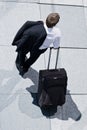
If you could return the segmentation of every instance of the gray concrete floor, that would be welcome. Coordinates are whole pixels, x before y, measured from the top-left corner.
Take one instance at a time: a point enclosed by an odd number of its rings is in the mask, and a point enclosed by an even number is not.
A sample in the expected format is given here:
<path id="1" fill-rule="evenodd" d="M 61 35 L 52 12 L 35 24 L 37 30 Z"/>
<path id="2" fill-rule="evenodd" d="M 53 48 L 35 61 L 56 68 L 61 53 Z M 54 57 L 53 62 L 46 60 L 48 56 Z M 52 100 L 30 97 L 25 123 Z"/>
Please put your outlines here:
<path id="1" fill-rule="evenodd" d="M 0 84 L 0 130 L 46 130 L 87 130 L 87 122 L 86 124 L 87 116 L 87 100 L 86 102 L 87 96 L 87 68 L 86 70 L 87 64 L 86 58 L 87 56 L 87 0 L 42 0 L 0 0 Z M 37 62 L 33 64 L 27 73 L 22 78 L 19 74 L 15 66 L 16 53 L 15 51 L 16 47 L 11 46 L 12 41 L 16 33 L 25 21 L 30 20 L 38 20 L 40 19 L 45 20 L 45 17 L 51 12 L 59 12 L 61 16 L 60 22 L 58 25 L 62 33 L 61 46 L 59 54 L 58 67 L 62 67 L 66 69 L 68 77 L 68 83 L 67 90 L 66 103 L 62 107 L 58 106 L 55 114 L 48 116 L 46 112 L 44 115 L 40 108 L 35 104 L 35 97 L 37 92 L 38 86 L 38 77 L 40 69 L 46 69 L 49 51 L 49 49 L 44 53 L 46 54 L 41 55 Z M 52 56 L 50 68 L 54 68 L 56 50 L 52 50 Z"/>

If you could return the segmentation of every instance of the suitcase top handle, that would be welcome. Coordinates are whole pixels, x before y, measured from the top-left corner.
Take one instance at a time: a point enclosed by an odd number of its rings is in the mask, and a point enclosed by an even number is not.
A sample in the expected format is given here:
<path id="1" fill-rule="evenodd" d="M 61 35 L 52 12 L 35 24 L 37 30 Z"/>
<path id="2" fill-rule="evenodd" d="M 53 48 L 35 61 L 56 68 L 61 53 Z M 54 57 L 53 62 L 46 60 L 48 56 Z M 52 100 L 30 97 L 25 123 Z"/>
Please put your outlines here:
<path id="1" fill-rule="evenodd" d="M 50 47 L 50 49 L 49 56 L 47 69 L 49 69 L 51 56 L 52 51 L 53 47 Z M 59 48 L 61 47 L 58 47 L 57 50 L 56 61 L 55 65 L 55 69 L 57 69 L 58 60 L 59 52 Z"/>

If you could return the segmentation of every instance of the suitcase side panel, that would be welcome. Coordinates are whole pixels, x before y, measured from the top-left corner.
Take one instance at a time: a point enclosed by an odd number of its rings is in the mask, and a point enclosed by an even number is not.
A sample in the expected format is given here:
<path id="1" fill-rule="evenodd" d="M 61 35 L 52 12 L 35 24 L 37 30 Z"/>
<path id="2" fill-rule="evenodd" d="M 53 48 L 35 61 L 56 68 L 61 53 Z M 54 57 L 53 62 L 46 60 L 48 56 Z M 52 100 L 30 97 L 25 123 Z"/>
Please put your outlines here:
<path id="1" fill-rule="evenodd" d="M 41 70 L 39 71 L 39 75 L 38 88 L 38 100 L 40 97 L 41 93 L 44 88 L 44 78 L 45 80 L 48 76 L 50 80 L 48 83 L 48 87 L 50 82 L 52 82 L 55 86 L 55 82 L 54 84 L 53 81 L 50 79 L 53 78 L 57 75 L 58 76 L 62 76 L 63 78 L 62 77 L 61 81 L 64 80 L 64 83 L 61 84 L 63 88 L 64 94 L 66 94 L 67 80 L 67 74 L 65 70 L 66 69 L 61 68 L 63 69 L 57 69 L 45 70 Z M 66 103 L 65 102 L 65 96 L 64 98 L 63 96 L 64 99 L 61 100 L 63 100 L 62 104 Z M 46 84 L 45 86 L 47 86 Z M 61 90 L 61 87 L 60 88 Z M 62 94 L 62 93 L 61 92 L 61 94 Z M 61 97 L 61 96 L 60 95 L 60 97 Z M 61 104 L 61 103 L 60 102 L 60 104 Z"/>

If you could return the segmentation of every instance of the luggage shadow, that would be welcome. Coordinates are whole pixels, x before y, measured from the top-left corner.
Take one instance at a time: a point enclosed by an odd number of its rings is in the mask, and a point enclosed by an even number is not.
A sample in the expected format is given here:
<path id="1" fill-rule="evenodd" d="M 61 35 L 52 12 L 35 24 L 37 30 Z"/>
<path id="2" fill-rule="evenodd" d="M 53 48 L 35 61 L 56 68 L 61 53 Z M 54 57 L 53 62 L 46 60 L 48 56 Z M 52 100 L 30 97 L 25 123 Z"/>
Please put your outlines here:
<path id="1" fill-rule="evenodd" d="M 26 88 L 26 89 L 31 95 L 33 99 L 32 104 L 33 104 L 40 108 L 42 113 L 43 115 L 47 117 L 52 119 L 53 118 L 57 118 L 61 120 L 68 120 L 70 118 L 76 121 L 80 120 L 81 116 L 81 112 L 79 110 L 77 106 L 73 100 L 72 98 L 69 90 L 67 90 L 66 101 L 64 105 L 63 106 L 51 107 L 45 108 L 41 108 L 39 107 L 38 102 L 38 92 L 37 94 L 38 86 L 38 82 L 39 74 L 35 69 L 31 68 L 30 67 L 29 73 L 26 74 L 24 78 L 28 78 L 31 79 L 34 84 L 34 85 L 31 86 Z"/>
<path id="2" fill-rule="evenodd" d="M 26 89 L 31 95 L 33 99 L 32 104 L 33 104 L 40 108 L 41 111 L 44 116 L 49 117 L 53 115 L 57 112 L 57 107 L 53 106 L 54 107 L 43 107 L 41 108 L 38 103 L 38 93 L 36 93 L 30 92 L 29 88 L 26 88 Z M 32 86 L 31 85 L 31 87 L 32 87 Z M 33 87 L 34 87 L 34 86 L 33 85 Z"/>
<path id="3" fill-rule="evenodd" d="M 31 67 L 30 67 L 29 71 L 22 77 L 24 78 L 28 78 L 32 81 L 34 85 L 31 86 L 26 88 L 26 89 L 31 95 L 33 99 L 32 104 L 33 104 L 40 108 L 41 111 L 44 116 L 49 117 L 53 115 L 54 115 L 55 112 L 57 112 L 57 107 L 41 108 L 39 107 L 38 102 L 38 92 L 37 94 L 38 88 L 38 82 L 39 74 L 36 70 Z"/>
<path id="4" fill-rule="evenodd" d="M 64 103 L 62 106 L 58 106 L 57 109 L 57 113 L 55 113 L 55 115 L 49 118 L 52 118 L 50 119 L 56 118 L 64 120 L 68 120 L 70 118 L 74 120 L 75 121 L 79 121 L 81 119 L 82 115 L 79 109 L 76 104 L 72 98 L 72 95 L 71 95 L 69 90 L 67 90 L 66 99 L 65 105 Z"/>

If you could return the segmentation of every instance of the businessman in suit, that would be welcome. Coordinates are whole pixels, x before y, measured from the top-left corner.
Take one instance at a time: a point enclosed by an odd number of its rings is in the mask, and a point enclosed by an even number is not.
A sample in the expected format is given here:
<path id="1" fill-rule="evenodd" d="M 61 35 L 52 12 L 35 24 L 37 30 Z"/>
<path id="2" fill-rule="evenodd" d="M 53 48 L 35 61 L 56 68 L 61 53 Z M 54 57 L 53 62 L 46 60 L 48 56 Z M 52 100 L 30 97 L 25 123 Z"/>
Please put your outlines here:
<path id="1" fill-rule="evenodd" d="M 59 28 L 56 27 L 56 25 L 59 21 L 60 17 L 58 13 L 51 13 L 47 16 L 45 24 L 43 21 L 28 21 L 20 28 L 15 37 L 12 43 L 13 46 L 17 46 L 16 52 L 18 53 L 17 56 L 16 61 L 16 65 L 18 69 L 19 70 L 21 75 L 23 76 L 23 74 L 27 72 L 30 66 L 37 60 L 39 56 L 47 50 L 47 48 L 49 48 L 52 44 L 54 48 L 58 48 L 60 43 L 61 32 L 60 32 Z M 30 56 L 28 59 L 26 56 L 27 52 L 28 54 L 30 51 Z"/>

